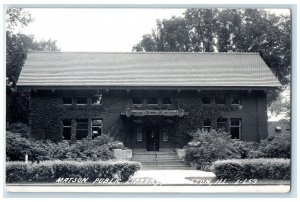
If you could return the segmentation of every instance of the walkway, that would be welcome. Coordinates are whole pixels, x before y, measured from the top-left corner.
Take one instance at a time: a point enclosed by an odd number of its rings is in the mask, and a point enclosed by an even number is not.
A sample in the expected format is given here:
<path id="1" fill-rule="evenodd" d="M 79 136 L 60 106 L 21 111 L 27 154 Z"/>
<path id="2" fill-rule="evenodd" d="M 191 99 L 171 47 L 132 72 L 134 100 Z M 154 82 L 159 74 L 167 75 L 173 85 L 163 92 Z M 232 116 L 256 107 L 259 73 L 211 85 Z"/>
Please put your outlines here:
<path id="1" fill-rule="evenodd" d="M 135 174 L 131 179 L 131 180 L 135 180 L 138 185 L 140 180 L 140 184 L 145 184 L 145 180 L 149 179 L 153 182 L 151 184 L 175 185 L 192 184 L 204 184 L 209 182 L 215 178 L 215 174 L 211 172 L 207 172 L 198 170 L 140 170 L 135 173 Z M 149 183 L 149 180 L 148 181 L 147 183 Z"/>

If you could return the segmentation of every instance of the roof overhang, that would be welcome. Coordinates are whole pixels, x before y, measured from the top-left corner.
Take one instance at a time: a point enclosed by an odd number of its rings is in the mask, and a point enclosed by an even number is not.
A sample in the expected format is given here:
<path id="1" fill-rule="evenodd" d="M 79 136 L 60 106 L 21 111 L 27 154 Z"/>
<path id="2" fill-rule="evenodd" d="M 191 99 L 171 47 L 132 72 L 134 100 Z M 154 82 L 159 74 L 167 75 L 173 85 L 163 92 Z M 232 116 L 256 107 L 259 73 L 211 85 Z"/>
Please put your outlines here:
<path id="1" fill-rule="evenodd" d="M 19 89 L 24 90 L 194 90 L 198 91 L 205 90 L 273 90 L 278 88 L 282 86 L 279 85 L 277 86 L 18 86 Z"/>

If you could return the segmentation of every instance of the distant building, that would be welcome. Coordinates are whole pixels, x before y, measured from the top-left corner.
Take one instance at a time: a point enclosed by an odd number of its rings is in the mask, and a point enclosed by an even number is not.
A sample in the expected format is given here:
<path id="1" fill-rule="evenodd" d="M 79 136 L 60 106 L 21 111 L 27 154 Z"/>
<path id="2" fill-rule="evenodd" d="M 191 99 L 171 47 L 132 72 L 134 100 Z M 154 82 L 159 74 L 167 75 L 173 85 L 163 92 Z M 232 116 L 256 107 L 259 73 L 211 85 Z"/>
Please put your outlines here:
<path id="1" fill-rule="evenodd" d="M 268 132 L 269 136 L 272 136 L 282 134 L 291 134 L 291 126 L 289 122 L 285 121 L 269 121 L 268 124 Z"/>
<path id="2" fill-rule="evenodd" d="M 188 53 L 172 52 L 164 53 L 160 52 L 146 53 L 102 53 L 54 52 L 29 53 L 19 78 L 18 87 L 31 92 L 30 107 L 30 124 L 33 136 L 38 139 L 49 139 L 54 141 L 69 140 L 92 139 L 102 134 L 108 134 L 117 138 L 130 148 L 144 148 L 148 150 L 181 147 L 189 141 L 189 132 L 198 128 L 215 129 L 224 129 L 230 133 L 232 138 L 250 141 L 257 141 L 267 137 L 268 133 L 266 91 L 280 86 L 279 82 L 265 63 L 258 53 Z"/>

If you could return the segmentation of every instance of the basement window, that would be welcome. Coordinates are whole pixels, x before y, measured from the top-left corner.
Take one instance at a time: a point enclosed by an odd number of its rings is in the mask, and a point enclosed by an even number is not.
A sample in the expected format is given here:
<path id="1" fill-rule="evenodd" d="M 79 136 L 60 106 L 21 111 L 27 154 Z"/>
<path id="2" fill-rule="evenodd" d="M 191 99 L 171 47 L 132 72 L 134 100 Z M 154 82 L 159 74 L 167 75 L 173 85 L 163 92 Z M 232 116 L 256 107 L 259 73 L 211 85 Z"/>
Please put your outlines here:
<path id="1" fill-rule="evenodd" d="M 101 135 L 102 133 L 102 128 L 103 124 L 102 119 L 92 119 L 92 139 L 93 139 Z"/>
<path id="2" fill-rule="evenodd" d="M 87 103 L 87 97 L 77 97 L 76 100 L 77 105 L 86 105 Z"/>
<path id="3" fill-rule="evenodd" d="M 72 105 L 72 97 L 65 97 L 61 98 L 63 99 L 63 104 L 66 105 Z"/>
<path id="4" fill-rule="evenodd" d="M 237 118 L 234 118 L 230 119 L 230 130 L 231 138 L 234 139 L 241 139 L 241 119 Z"/>
<path id="5" fill-rule="evenodd" d="M 88 119 L 78 119 L 77 122 L 76 135 L 76 139 L 79 140 L 84 139 L 82 138 L 87 138 L 88 132 Z"/>
<path id="6" fill-rule="evenodd" d="M 70 140 L 71 138 L 71 119 L 66 119 L 64 120 L 63 121 L 63 134 L 64 140 Z"/>

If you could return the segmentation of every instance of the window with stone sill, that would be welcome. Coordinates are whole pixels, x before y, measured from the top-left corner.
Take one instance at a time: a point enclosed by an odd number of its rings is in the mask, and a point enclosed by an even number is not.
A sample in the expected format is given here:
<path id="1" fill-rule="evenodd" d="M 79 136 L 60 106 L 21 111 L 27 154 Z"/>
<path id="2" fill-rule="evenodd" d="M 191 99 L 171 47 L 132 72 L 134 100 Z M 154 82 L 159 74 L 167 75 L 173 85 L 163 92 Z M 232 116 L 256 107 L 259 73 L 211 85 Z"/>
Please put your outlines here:
<path id="1" fill-rule="evenodd" d="M 211 104 L 211 98 L 209 97 L 204 97 L 201 99 L 203 104 Z"/>
<path id="2" fill-rule="evenodd" d="M 80 119 L 76 120 L 77 122 L 76 135 L 76 139 L 79 140 L 84 139 L 82 138 L 87 138 L 88 134 L 88 119 Z"/>
<path id="3" fill-rule="evenodd" d="M 66 105 L 72 105 L 72 97 L 63 97 L 62 100 L 63 100 L 63 104 Z"/>
<path id="4" fill-rule="evenodd" d="M 76 97 L 76 104 L 79 105 L 86 105 L 87 103 L 87 97 Z"/>
<path id="5" fill-rule="evenodd" d="M 216 97 L 215 100 L 215 104 L 225 104 L 226 102 L 226 101 L 225 97 Z"/>
<path id="6" fill-rule="evenodd" d="M 210 130 L 211 128 L 211 120 L 208 118 L 204 120 L 203 123 L 203 128 L 207 130 Z"/>
<path id="7" fill-rule="evenodd" d="M 167 97 L 163 97 L 162 100 L 162 104 L 165 105 L 171 105 L 172 103 L 171 98 Z"/>
<path id="8" fill-rule="evenodd" d="M 232 95 L 231 98 L 231 104 L 234 105 L 240 105 L 241 104 L 241 100 L 240 96 L 236 95 Z"/>
<path id="9" fill-rule="evenodd" d="M 95 96 L 92 97 L 92 104 L 95 105 L 101 105 L 102 103 L 102 94 Z"/>
<path id="10" fill-rule="evenodd" d="M 132 100 L 132 104 L 135 105 L 142 105 L 143 103 L 143 98 L 141 97 L 133 97 Z"/>
<path id="11" fill-rule="evenodd" d="M 64 140 L 70 140 L 71 138 L 71 124 L 72 120 L 70 119 L 64 119 L 63 122 L 63 134 Z"/>
<path id="12" fill-rule="evenodd" d="M 157 105 L 158 103 L 158 99 L 155 97 L 148 97 L 147 100 L 147 104 L 150 105 Z"/>
<path id="13" fill-rule="evenodd" d="M 102 135 L 102 131 L 103 123 L 102 119 L 92 119 L 92 139 L 93 139 L 101 135 Z"/>
<path id="14" fill-rule="evenodd" d="M 241 119 L 239 118 L 231 118 L 230 121 L 230 130 L 231 138 L 233 139 L 237 139 L 237 140 L 241 139 Z"/>
<path id="15" fill-rule="evenodd" d="M 217 129 L 220 130 L 228 131 L 228 122 L 227 118 L 218 118 L 217 121 Z"/>

